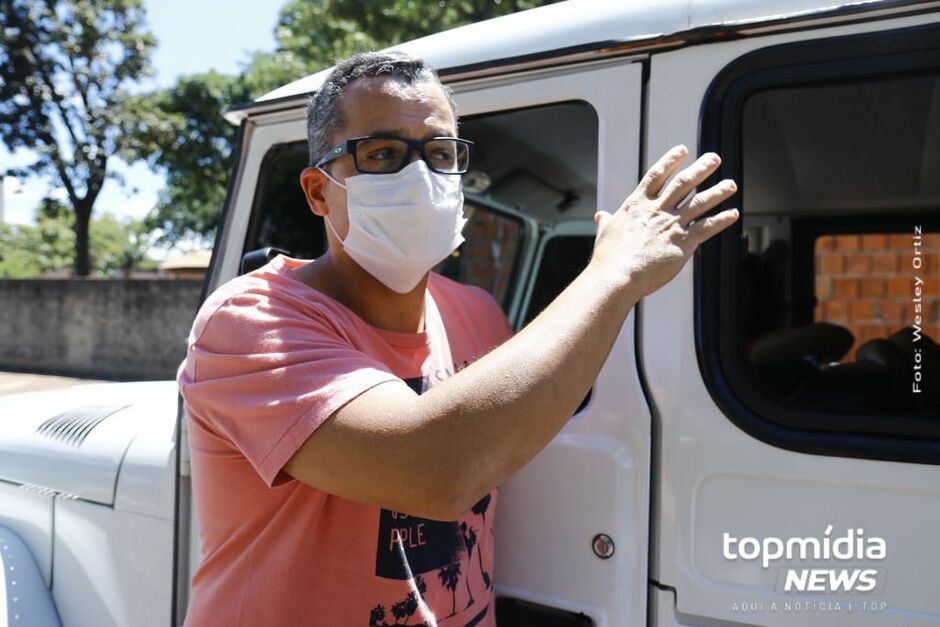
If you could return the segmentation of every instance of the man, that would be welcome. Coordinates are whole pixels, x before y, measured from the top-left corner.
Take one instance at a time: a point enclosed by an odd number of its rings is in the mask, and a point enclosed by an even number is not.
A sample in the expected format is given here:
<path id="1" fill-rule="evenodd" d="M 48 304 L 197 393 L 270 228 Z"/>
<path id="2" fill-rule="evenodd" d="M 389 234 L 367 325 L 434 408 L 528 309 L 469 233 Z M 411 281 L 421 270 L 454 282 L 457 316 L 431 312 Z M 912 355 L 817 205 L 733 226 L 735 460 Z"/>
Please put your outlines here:
<path id="1" fill-rule="evenodd" d="M 661 158 L 617 211 L 597 213 L 598 236 L 587 268 L 534 321 L 514 336 L 496 302 L 480 289 L 460 285 L 428 271 L 457 247 L 463 222 L 460 175 L 469 165 L 449 92 L 423 62 L 398 54 L 368 53 L 340 63 L 311 102 L 308 112 L 310 164 L 300 178 L 311 211 L 327 221 L 328 252 L 311 263 L 280 257 L 263 268 L 220 287 L 199 310 L 179 377 L 189 421 L 193 476 L 205 560 L 195 576 L 187 625 L 377 625 L 408 620 L 408 624 L 494 625 L 492 529 L 497 487 L 537 454 L 564 425 L 591 386 L 633 304 L 674 277 L 698 244 L 735 222 L 735 209 L 695 220 L 736 191 L 727 180 L 678 205 L 719 166 L 718 156 L 707 154 L 672 179 L 687 155 L 681 146 Z M 455 372 L 462 363 L 470 364 L 442 381 L 432 373 Z"/>

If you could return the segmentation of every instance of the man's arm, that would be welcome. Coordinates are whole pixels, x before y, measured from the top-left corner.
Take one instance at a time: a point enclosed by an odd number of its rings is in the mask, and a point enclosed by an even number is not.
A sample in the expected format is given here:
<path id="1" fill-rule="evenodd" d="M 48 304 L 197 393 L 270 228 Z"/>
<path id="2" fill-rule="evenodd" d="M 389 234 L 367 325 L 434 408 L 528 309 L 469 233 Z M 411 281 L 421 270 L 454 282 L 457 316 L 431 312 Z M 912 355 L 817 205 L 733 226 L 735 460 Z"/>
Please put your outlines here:
<path id="1" fill-rule="evenodd" d="M 586 269 L 530 324 L 497 348 L 419 397 L 403 383 L 391 382 L 378 385 L 354 399 L 323 423 L 288 461 L 284 471 L 303 482 L 339 496 L 426 518 L 453 520 L 469 510 L 475 502 L 526 464 L 561 430 L 595 380 L 629 312 L 639 299 L 661 287 L 675 276 L 699 244 L 737 220 L 737 210 L 725 211 L 709 218 L 692 222 L 735 192 L 735 185 L 728 180 L 695 195 L 689 204 L 675 207 L 719 166 L 717 155 L 707 154 L 666 184 L 685 159 L 686 149 L 681 146 L 662 157 L 615 213 L 600 212 L 594 217 L 599 227 L 592 258 Z"/>

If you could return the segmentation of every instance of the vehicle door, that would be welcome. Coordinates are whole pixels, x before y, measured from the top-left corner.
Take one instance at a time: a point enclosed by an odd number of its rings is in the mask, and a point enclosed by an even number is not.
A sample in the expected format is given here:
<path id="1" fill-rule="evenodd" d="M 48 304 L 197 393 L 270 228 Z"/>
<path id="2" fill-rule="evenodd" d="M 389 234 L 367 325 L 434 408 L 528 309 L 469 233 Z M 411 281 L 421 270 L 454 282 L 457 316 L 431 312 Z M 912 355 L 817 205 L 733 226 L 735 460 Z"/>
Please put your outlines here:
<path id="1" fill-rule="evenodd" d="M 501 618 L 516 624 L 546 624 L 549 619 L 572 621 L 564 624 L 641 625 L 646 623 L 644 588 L 647 551 L 650 414 L 637 377 L 632 314 L 586 401 L 552 443 L 501 489 L 496 524 L 496 587 Z M 642 69 L 641 62 L 617 61 L 514 76 L 455 86 L 462 119 L 461 133 L 477 142 L 481 154 L 474 168 L 481 168 L 491 183 L 486 194 L 538 221 L 539 235 L 534 259 L 517 285 L 521 306 L 508 314 L 517 329 L 536 316 L 584 267 L 592 249 L 595 230 L 592 216 L 597 209 L 615 210 L 638 182 Z"/>
<path id="2" fill-rule="evenodd" d="M 940 16 L 930 8 L 919 15 L 891 17 L 890 11 L 849 23 L 792 23 L 767 32 L 655 54 L 651 57 L 647 164 L 680 142 L 699 152 L 715 149 L 724 159 L 718 177 L 736 178 L 741 191 L 725 205 L 742 209 L 740 222 L 704 247 L 674 281 L 642 302 L 639 317 L 640 356 L 654 412 L 653 547 L 650 573 L 652 625 L 923 625 L 940 623 L 940 601 L 932 575 L 940 554 L 940 468 L 938 309 L 940 114 Z"/>
<path id="3" fill-rule="evenodd" d="M 594 239 L 593 212 L 616 208 L 637 183 L 640 155 L 641 63 L 622 60 L 452 83 L 461 119 L 459 134 L 477 143 L 471 172 L 464 176 L 466 242 L 436 269 L 444 275 L 485 288 L 493 294 L 517 329 L 533 318 L 586 265 Z M 649 475 L 650 414 L 640 386 L 634 351 L 634 321 L 631 315 L 584 405 L 552 443 L 500 490 L 496 529 L 496 561 L 494 573 L 485 573 L 495 584 L 500 620 L 544 624 L 548 619 L 567 620 L 560 624 L 645 625 Z M 243 125 L 240 161 L 210 278 L 209 290 L 236 276 L 245 252 L 275 246 L 301 258 L 314 258 L 325 250 L 323 222 L 312 217 L 296 180 L 307 161 L 303 103 L 279 111 L 251 114 Z M 184 615 L 188 582 L 198 563 L 198 531 L 188 492 L 188 466 L 184 448 L 181 470 L 181 525 L 190 535 L 181 537 L 177 595 L 177 617 Z"/>

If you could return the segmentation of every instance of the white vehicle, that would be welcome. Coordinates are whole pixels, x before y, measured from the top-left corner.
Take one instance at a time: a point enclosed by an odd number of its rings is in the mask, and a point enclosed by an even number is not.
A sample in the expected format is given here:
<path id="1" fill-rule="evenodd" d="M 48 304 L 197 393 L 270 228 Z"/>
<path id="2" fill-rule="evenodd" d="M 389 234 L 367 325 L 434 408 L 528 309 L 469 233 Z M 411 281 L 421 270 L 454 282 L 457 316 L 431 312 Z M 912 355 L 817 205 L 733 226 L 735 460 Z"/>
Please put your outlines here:
<path id="1" fill-rule="evenodd" d="M 468 213 L 467 242 L 439 271 L 490 289 L 519 329 L 582 269 L 592 249 L 595 210 L 616 208 L 655 159 L 675 144 L 723 155 L 720 176 L 738 180 L 741 221 L 701 249 L 678 276 L 632 311 L 591 392 L 563 432 L 501 490 L 495 574 L 501 625 L 699 626 L 940 625 L 940 590 L 934 570 L 940 562 L 940 419 L 937 337 L 940 210 L 940 1 L 666 0 L 659 2 L 573 0 L 425 37 L 399 47 L 428 60 L 456 92 L 462 133 L 480 148 L 465 183 Z M 175 381 L 87 386 L 0 398 L 0 626 L 58 624 L 73 627 L 180 625 L 186 612 L 189 579 L 201 555 Z M 305 104 L 326 74 L 318 72 L 226 113 L 240 128 L 237 156 L 205 293 L 280 249 L 310 259 L 324 251 L 323 225 L 308 212 L 296 175 L 306 165 Z"/>

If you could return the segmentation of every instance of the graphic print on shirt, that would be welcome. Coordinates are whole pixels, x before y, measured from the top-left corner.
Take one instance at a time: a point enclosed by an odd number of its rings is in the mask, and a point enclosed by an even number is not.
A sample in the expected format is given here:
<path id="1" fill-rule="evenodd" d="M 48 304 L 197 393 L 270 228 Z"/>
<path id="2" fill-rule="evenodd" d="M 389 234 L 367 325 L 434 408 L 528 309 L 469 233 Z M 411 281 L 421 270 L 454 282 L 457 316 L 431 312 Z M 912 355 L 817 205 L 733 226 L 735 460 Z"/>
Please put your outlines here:
<path id="1" fill-rule="evenodd" d="M 373 626 L 409 624 L 427 594 L 428 585 L 443 587 L 451 596 L 451 611 L 449 615 L 436 617 L 440 622 L 463 612 L 478 602 L 473 595 L 470 582 L 471 576 L 483 582 L 485 590 L 490 591 L 492 584 L 490 574 L 485 570 L 480 545 L 479 530 L 485 529 L 486 516 L 491 500 L 490 495 L 486 495 L 471 508 L 472 516 L 458 523 L 432 520 L 382 509 L 380 513 L 375 572 L 375 576 L 398 580 L 414 579 L 414 589 L 400 600 L 389 605 L 377 604 L 371 608 L 368 625 Z M 412 389 L 420 395 L 430 387 L 429 377 L 417 377 L 403 380 Z M 463 624 L 469 627 L 482 621 L 489 609 L 488 605 Z M 467 599 L 465 605 L 458 607 L 458 592 Z"/>

